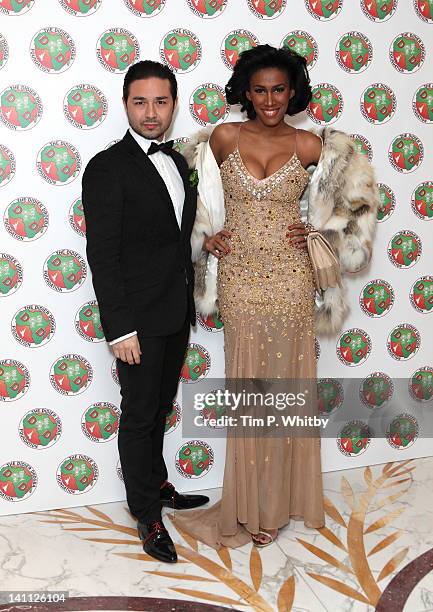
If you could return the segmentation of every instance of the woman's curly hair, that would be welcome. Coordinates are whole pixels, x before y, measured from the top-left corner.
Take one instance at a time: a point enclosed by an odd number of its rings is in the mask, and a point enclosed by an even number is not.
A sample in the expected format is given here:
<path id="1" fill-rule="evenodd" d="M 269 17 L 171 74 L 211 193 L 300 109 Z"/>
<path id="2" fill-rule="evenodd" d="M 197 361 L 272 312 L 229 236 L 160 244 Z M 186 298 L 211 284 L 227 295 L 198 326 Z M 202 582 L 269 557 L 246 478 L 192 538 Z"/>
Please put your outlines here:
<path id="1" fill-rule="evenodd" d="M 246 93 L 250 87 L 250 81 L 253 74 L 262 69 L 271 68 L 277 68 L 286 72 L 288 76 L 290 87 L 295 90 L 294 96 L 290 99 L 286 114 L 293 115 L 306 109 L 312 97 L 312 94 L 306 59 L 297 53 L 286 47 L 280 48 L 273 47 L 267 44 L 263 44 L 242 52 L 234 67 L 233 73 L 225 88 L 228 104 L 240 104 L 242 113 L 245 110 L 249 119 L 256 119 L 256 114 L 252 102 L 246 98 Z"/>

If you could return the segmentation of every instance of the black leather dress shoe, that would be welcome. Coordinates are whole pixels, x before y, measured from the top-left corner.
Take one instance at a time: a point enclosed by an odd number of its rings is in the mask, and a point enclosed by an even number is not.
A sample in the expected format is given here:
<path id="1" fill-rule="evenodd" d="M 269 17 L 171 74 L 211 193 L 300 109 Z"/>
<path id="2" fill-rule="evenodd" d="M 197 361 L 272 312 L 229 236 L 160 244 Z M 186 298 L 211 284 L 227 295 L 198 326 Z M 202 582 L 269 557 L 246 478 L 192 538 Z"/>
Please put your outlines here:
<path id="1" fill-rule="evenodd" d="M 160 499 L 162 506 L 164 506 L 179 510 L 195 508 L 203 505 L 209 502 L 209 497 L 203 495 L 191 494 L 181 494 L 176 491 L 174 485 L 167 481 L 160 490 Z"/>
<path id="2" fill-rule="evenodd" d="M 161 519 L 159 520 L 148 523 L 144 523 L 138 522 L 137 525 L 138 534 L 143 543 L 143 548 L 146 553 L 162 562 L 173 563 L 177 562 L 177 554 L 172 540 Z"/>

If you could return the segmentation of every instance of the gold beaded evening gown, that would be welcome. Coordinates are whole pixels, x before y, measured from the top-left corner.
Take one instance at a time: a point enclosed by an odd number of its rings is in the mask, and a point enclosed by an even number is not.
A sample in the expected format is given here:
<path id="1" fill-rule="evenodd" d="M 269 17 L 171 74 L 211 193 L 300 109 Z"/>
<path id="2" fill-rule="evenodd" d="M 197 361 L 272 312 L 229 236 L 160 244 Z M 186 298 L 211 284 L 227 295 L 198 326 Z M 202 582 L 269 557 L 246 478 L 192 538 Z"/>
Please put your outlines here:
<path id="1" fill-rule="evenodd" d="M 225 228 L 232 232 L 230 253 L 218 262 L 218 297 L 220 312 L 224 324 L 225 376 L 231 379 L 316 379 L 315 335 L 314 330 L 314 290 L 312 270 L 307 251 L 291 245 L 286 235 L 288 226 L 300 221 L 299 199 L 310 178 L 296 154 L 275 173 L 262 180 L 253 177 L 245 167 L 238 146 L 220 166 L 225 198 Z M 209 508 L 175 514 L 174 522 L 180 528 L 214 548 L 224 545 L 235 548 L 250 541 L 250 536 L 262 529 L 269 530 L 283 527 L 292 518 L 304 521 L 305 526 L 316 528 L 324 525 L 324 515 L 319 436 L 308 437 L 262 437 L 238 432 L 227 437 L 226 461 L 221 501 Z"/>

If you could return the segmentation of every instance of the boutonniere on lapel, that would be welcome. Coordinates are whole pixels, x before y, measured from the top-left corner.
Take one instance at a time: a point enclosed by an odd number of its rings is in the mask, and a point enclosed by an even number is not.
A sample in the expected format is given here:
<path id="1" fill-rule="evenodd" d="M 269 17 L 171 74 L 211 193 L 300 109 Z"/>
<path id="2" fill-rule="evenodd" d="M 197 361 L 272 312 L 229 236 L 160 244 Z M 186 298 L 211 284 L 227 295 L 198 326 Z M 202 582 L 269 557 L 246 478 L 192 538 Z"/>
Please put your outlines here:
<path id="1" fill-rule="evenodd" d="M 191 187 L 197 187 L 197 186 L 199 182 L 199 178 L 197 169 L 192 169 L 189 174 L 189 183 Z"/>

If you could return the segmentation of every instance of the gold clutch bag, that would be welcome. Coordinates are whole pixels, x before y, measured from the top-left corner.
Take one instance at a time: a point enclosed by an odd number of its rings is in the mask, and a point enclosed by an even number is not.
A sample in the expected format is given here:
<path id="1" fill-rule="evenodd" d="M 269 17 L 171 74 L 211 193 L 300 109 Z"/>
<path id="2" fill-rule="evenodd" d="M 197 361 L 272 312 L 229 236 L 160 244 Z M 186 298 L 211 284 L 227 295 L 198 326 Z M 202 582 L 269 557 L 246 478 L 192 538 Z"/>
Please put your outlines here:
<path id="1" fill-rule="evenodd" d="M 341 284 L 341 274 L 339 261 L 334 252 L 329 242 L 317 231 L 311 231 L 306 237 L 309 256 L 311 261 L 316 289 L 320 293 L 330 287 L 335 287 Z"/>

